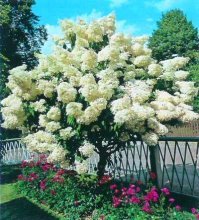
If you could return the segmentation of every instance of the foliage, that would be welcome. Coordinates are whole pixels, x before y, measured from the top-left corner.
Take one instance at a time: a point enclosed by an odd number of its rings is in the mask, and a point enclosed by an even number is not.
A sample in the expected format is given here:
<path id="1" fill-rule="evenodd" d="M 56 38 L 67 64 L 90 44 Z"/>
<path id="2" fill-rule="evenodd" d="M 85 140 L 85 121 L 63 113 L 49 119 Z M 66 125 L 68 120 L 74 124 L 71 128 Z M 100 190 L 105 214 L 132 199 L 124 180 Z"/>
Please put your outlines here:
<path id="1" fill-rule="evenodd" d="M 174 9 L 167 12 L 167 13 L 163 14 L 161 20 L 157 22 L 157 30 L 154 31 L 152 35 L 149 39 L 148 47 L 152 49 L 152 55 L 155 59 L 160 60 L 172 58 L 174 54 L 175 55 L 182 56 L 186 56 L 190 57 L 192 62 L 196 58 L 197 52 L 199 48 L 199 43 L 198 30 L 193 26 L 192 22 L 188 21 L 186 17 L 182 11 L 178 9 Z"/>
<path id="2" fill-rule="evenodd" d="M 159 192 L 156 187 L 149 185 L 149 188 L 145 188 L 140 181 L 130 184 L 113 181 L 110 176 L 103 176 L 100 180 L 94 175 L 82 174 L 84 175 L 78 175 L 75 171 L 69 170 L 64 170 L 56 167 L 52 164 L 46 163 L 46 158 L 44 157 L 37 162 L 22 162 L 23 174 L 18 176 L 19 182 L 19 188 L 22 193 L 28 197 L 37 201 L 37 203 L 41 203 L 47 206 L 54 211 L 64 214 L 65 219 L 72 220 L 83 219 L 89 216 L 92 219 L 112 219 L 162 219 L 195 219 L 194 215 L 197 215 L 198 210 L 192 209 L 193 214 L 185 212 L 183 212 L 181 207 L 175 203 L 175 199 L 171 198 L 170 191 L 166 188 L 161 189 Z"/>
<path id="3" fill-rule="evenodd" d="M 7 95 L 8 95 L 10 90 L 5 86 L 8 80 L 9 70 L 19 65 L 26 64 L 28 69 L 32 69 L 37 63 L 37 58 L 35 57 L 35 53 L 39 53 L 42 45 L 47 38 L 47 34 L 44 26 L 40 26 L 38 23 L 40 18 L 32 12 L 32 7 L 36 2 L 33 0 L 0 0 L 0 12 L 1 10 L 0 19 L 0 67 L 1 71 L 0 84 L 0 100 L 2 100 Z M 3 129 L 3 138 L 17 137 L 20 133 L 16 131 L 8 132 Z"/>
<path id="4" fill-rule="evenodd" d="M 182 69 L 187 63 L 189 58 L 179 57 L 159 62 L 151 58 L 151 50 L 145 47 L 146 37 L 132 37 L 121 34 L 115 33 L 115 18 L 112 14 L 89 24 L 81 20 L 78 24 L 67 19 L 61 22 L 63 36 L 55 38 L 55 51 L 49 55 L 39 55 L 39 64 L 32 70 L 28 72 L 26 64 L 10 70 L 7 86 L 11 90 L 11 94 L 1 102 L 3 106 L 2 113 L 4 120 L 3 127 L 10 129 L 18 128 L 24 132 L 24 141 L 30 151 L 48 154 L 48 162 L 52 162 L 64 168 L 74 164 L 79 174 L 88 172 L 88 160 L 95 152 L 99 154 L 99 161 L 96 174 L 103 176 L 106 164 L 110 161 L 110 156 L 119 149 L 124 148 L 133 140 L 142 138 L 149 146 L 156 145 L 160 136 L 165 135 L 168 131 L 167 125 L 173 123 L 184 123 L 189 122 L 199 117 L 199 115 L 193 112 L 190 104 L 197 92 L 193 82 L 187 82 L 186 78 L 190 74 Z"/>
<path id="5" fill-rule="evenodd" d="M 199 62 L 196 64 L 190 65 L 188 68 L 189 73 L 190 71 L 189 80 L 195 82 L 195 86 L 198 87 L 199 87 Z M 199 95 L 198 95 L 194 98 L 193 107 L 196 112 L 199 112 Z"/>

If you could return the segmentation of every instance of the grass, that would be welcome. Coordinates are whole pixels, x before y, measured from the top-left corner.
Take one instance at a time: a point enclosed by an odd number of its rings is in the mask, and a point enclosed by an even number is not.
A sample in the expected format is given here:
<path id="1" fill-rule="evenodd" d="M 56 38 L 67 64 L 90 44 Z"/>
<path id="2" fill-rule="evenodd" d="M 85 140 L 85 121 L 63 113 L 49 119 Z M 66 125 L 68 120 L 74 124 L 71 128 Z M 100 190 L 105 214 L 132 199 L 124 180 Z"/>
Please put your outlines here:
<path id="1" fill-rule="evenodd" d="M 46 207 L 42 205 L 39 205 L 33 201 L 30 200 L 20 195 L 17 191 L 17 182 L 16 182 L 18 174 L 20 173 L 20 169 L 19 166 L 14 166 L 11 165 L 7 166 L 1 166 L 0 169 L 1 173 L 0 178 L 0 217 L 1 220 L 50 220 L 63 219 L 63 218 Z"/>

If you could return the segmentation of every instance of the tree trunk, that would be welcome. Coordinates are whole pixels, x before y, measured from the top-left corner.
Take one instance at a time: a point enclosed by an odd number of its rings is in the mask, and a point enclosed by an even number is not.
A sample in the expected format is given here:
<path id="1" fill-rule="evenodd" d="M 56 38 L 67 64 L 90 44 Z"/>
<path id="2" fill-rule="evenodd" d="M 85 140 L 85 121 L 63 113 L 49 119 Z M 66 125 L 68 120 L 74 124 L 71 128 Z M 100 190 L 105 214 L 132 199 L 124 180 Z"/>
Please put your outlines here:
<path id="1" fill-rule="evenodd" d="M 97 174 L 100 178 L 101 177 L 103 176 L 105 172 L 105 168 L 107 164 L 107 162 L 109 155 L 107 152 L 99 152 L 99 160 L 98 165 L 97 169 L 98 168 Z"/>

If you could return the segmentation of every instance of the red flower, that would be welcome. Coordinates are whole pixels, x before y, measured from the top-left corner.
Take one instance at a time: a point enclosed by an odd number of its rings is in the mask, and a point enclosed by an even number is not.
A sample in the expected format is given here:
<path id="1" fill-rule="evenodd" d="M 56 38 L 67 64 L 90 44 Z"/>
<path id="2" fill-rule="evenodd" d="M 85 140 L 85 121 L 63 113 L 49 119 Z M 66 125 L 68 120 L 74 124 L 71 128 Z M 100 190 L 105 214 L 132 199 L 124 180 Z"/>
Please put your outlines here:
<path id="1" fill-rule="evenodd" d="M 46 188 L 46 180 L 42 180 L 40 183 L 40 188 L 43 190 L 47 189 Z"/>
<path id="2" fill-rule="evenodd" d="M 112 177 L 111 179 L 111 176 L 107 175 L 104 175 L 104 177 L 103 175 L 99 181 L 99 185 L 102 185 L 111 181 Z"/>
<path id="3" fill-rule="evenodd" d="M 168 188 L 162 188 L 161 191 L 166 195 L 170 195 L 170 192 Z"/>
<path id="4" fill-rule="evenodd" d="M 56 191 L 55 190 L 51 190 L 51 194 L 54 195 L 56 195 Z"/>
<path id="5" fill-rule="evenodd" d="M 24 168 L 28 166 L 28 162 L 24 160 L 23 159 L 21 166 L 23 168 Z"/>
<path id="6" fill-rule="evenodd" d="M 153 180 L 155 180 L 157 177 L 156 173 L 152 172 L 150 172 L 150 178 Z"/>
<path id="7" fill-rule="evenodd" d="M 53 179 L 54 183 L 55 182 L 63 183 L 64 182 L 64 178 L 58 175 L 55 175 Z"/>
<path id="8" fill-rule="evenodd" d="M 61 169 L 59 169 L 56 174 L 57 175 L 61 175 L 65 174 L 65 170 Z"/>
<path id="9" fill-rule="evenodd" d="M 45 172 L 53 168 L 53 164 L 45 163 L 47 164 L 42 165 L 42 170 Z"/>
<path id="10" fill-rule="evenodd" d="M 18 176 L 18 180 L 25 180 L 25 177 L 21 174 L 19 175 Z"/>

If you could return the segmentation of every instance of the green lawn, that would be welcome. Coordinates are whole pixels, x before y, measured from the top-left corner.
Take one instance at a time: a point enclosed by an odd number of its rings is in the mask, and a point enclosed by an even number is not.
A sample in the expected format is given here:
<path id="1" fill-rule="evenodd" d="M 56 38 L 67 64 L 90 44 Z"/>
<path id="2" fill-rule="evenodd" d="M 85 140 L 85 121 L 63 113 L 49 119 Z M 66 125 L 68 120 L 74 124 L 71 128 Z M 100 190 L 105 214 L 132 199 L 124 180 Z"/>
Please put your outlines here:
<path id="1" fill-rule="evenodd" d="M 18 193 L 16 188 L 17 186 L 16 180 L 18 175 L 20 172 L 20 170 L 18 166 L 0 166 L 1 175 L 0 176 L 0 219 L 3 220 L 51 220 L 62 219 L 61 217 L 57 217 L 57 215 L 42 205 L 43 206 L 39 206 L 32 201 L 28 200 L 27 198 L 23 197 Z"/>

